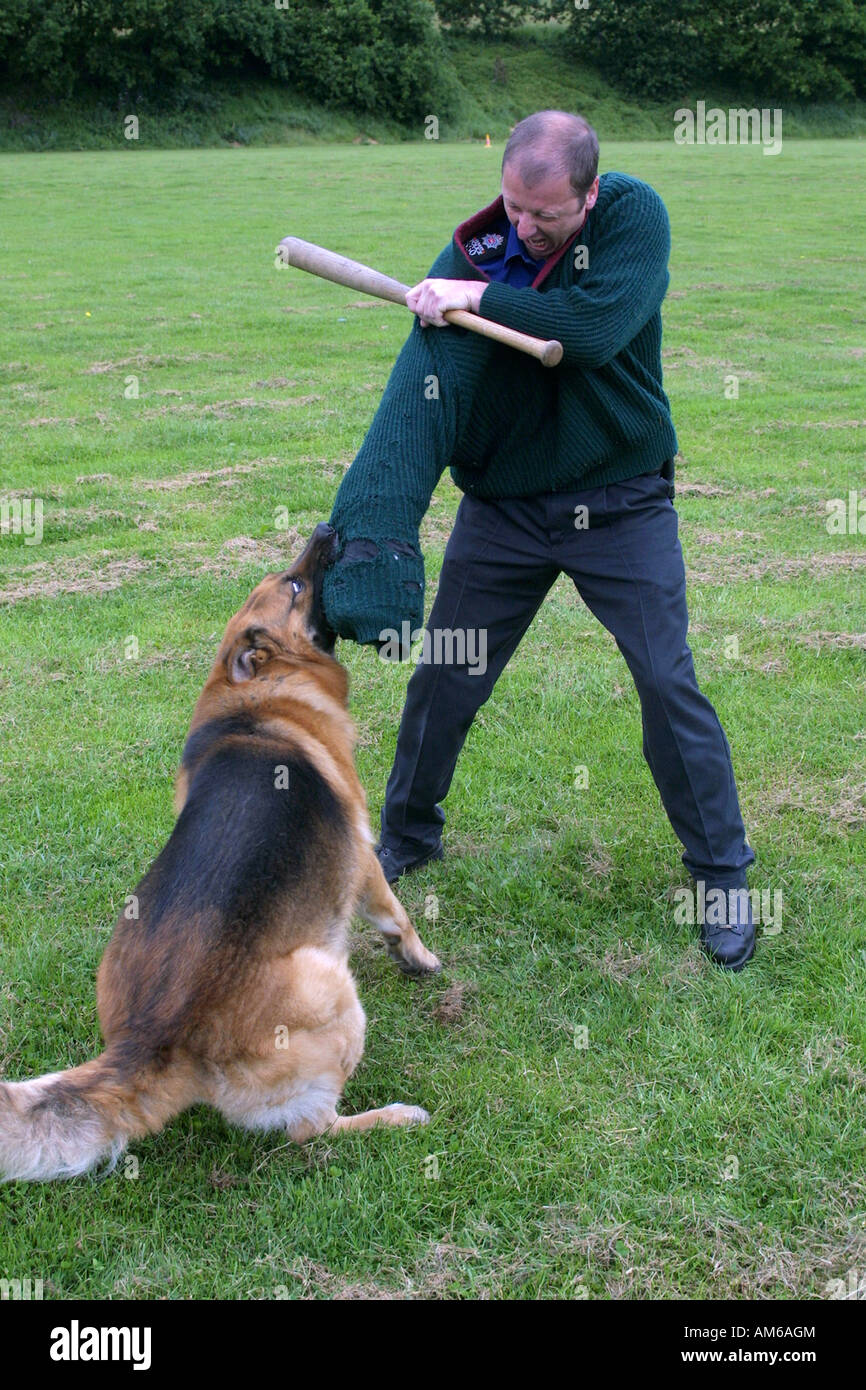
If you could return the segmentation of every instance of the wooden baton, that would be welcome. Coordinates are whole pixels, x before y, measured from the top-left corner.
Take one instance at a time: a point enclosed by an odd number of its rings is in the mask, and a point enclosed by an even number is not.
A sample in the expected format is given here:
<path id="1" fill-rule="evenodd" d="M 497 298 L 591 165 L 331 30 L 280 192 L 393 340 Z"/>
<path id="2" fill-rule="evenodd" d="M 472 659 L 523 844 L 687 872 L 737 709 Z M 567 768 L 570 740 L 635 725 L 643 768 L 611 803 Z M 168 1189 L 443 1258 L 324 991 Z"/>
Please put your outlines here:
<path id="1" fill-rule="evenodd" d="M 404 305 L 410 287 L 367 266 L 296 237 L 287 236 L 279 244 L 275 251 L 284 263 L 369 295 Z M 562 344 L 555 340 L 545 341 L 491 321 L 464 309 L 451 309 L 442 315 L 449 323 L 465 328 L 533 356 L 546 367 L 556 366 L 562 358 Z"/>

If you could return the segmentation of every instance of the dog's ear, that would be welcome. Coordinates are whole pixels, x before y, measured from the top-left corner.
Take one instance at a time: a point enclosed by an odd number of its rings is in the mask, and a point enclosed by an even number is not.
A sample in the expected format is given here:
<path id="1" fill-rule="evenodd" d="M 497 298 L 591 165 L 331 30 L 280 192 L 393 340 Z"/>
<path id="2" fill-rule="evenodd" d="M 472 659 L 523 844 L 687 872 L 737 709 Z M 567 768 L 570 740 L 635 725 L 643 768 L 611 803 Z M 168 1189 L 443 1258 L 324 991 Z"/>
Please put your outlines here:
<path id="1" fill-rule="evenodd" d="M 262 629 L 248 628 L 234 643 L 226 659 L 227 674 L 232 683 L 241 683 L 255 678 L 259 669 L 273 654 L 271 648 L 264 640 L 265 634 Z"/>

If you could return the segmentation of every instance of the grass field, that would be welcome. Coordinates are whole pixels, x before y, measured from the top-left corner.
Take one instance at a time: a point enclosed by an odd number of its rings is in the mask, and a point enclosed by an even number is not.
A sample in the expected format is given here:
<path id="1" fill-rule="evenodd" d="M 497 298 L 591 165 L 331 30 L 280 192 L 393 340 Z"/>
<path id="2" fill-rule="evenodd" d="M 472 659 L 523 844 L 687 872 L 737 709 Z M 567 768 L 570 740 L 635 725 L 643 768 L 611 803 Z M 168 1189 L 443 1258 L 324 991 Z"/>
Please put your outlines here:
<path id="1" fill-rule="evenodd" d="M 676 147 L 670 142 L 603 146 L 603 165 L 646 177 L 665 197 L 673 224 L 672 286 L 665 312 L 666 383 L 679 433 L 678 496 L 698 676 L 731 741 L 744 815 L 756 856 L 751 887 L 782 893 L 783 912 L 744 974 L 732 978 L 704 961 L 693 928 L 675 923 L 673 892 L 690 882 L 641 753 L 639 702 L 617 649 L 561 577 L 470 734 L 447 804 L 446 860 L 400 885 L 399 894 L 446 971 L 420 987 L 397 976 L 371 932 L 358 926 L 353 963 L 369 1022 L 366 1056 L 345 1094 L 347 1111 L 401 1099 L 431 1110 L 430 1127 L 317 1141 L 301 1150 L 232 1129 L 206 1109 L 187 1112 L 103 1180 L 0 1188 L 0 1278 L 42 1278 L 47 1298 L 823 1298 L 827 1281 L 866 1268 L 864 1157 L 866 871 L 866 534 L 829 534 L 825 501 L 864 493 L 866 315 L 862 247 L 866 194 L 857 144 L 801 142 L 768 159 L 759 149 Z M 0 535 L 0 918 L 0 1074 L 13 1080 L 82 1062 L 100 1050 L 93 976 L 120 906 L 171 831 L 171 782 L 193 706 L 226 621 L 264 571 L 284 565 L 330 506 L 340 478 L 362 439 L 408 325 L 406 313 L 273 265 L 273 246 L 290 231 L 415 282 L 459 221 L 497 192 L 498 150 L 433 145 L 9 156 L 0 159 L 0 407 L 4 439 L 1 497 L 43 499 L 43 541 Z M 360 735 L 358 763 L 376 826 L 409 670 L 342 643 Z M 459 494 L 446 475 L 423 528 L 430 601 Z"/>

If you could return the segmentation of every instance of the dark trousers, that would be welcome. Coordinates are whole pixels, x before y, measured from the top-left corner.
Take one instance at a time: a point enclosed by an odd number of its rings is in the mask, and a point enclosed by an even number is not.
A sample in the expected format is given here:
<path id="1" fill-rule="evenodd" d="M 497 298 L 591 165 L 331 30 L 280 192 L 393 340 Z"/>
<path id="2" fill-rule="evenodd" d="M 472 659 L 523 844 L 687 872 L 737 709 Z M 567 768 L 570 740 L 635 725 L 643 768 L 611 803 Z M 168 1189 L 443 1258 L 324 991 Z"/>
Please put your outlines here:
<path id="1" fill-rule="evenodd" d="M 445 817 L 439 802 L 446 797 L 467 732 L 560 571 L 569 575 L 589 609 L 612 634 L 631 671 L 641 701 L 644 754 L 672 826 L 684 846 L 683 863 L 693 876 L 711 885 L 745 886 L 747 867 L 756 857 L 747 843 L 739 806 L 729 745 L 713 707 L 698 689 L 687 633 L 688 622 L 684 566 L 670 484 L 657 472 L 582 492 L 541 494 L 529 498 L 483 501 L 464 494 L 447 546 L 438 589 L 428 624 L 430 661 L 420 660 L 409 683 L 382 816 L 382 844 L 409 861 L 438 846 Z M 486 630 L 486 672 L 477 673 L 479 648 L 467 643 L 467 659 L 461 663 L 436 660 L 436 632 Z"/>

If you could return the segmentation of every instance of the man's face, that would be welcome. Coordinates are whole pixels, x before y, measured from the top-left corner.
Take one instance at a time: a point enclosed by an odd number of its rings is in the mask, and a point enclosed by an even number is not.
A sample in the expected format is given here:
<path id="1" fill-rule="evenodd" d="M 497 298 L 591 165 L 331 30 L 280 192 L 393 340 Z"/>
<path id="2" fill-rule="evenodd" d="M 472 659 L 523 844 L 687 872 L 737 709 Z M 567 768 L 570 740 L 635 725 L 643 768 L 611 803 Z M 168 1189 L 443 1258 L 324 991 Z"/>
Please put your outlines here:
<path id="1" fill-rule="evenodd" d="M 554 253 L 581 227 L 587 211 L 595 204 L 598 194 L 598 178 L 584 199 L 578 198 L 573 191 L 568 175 L 545 179 L 528 189 L 522 181 L 516 169 L 506 164 L 502 177 L 501 190 L 507 216 L 534 259 L 544 260 Z"/>

